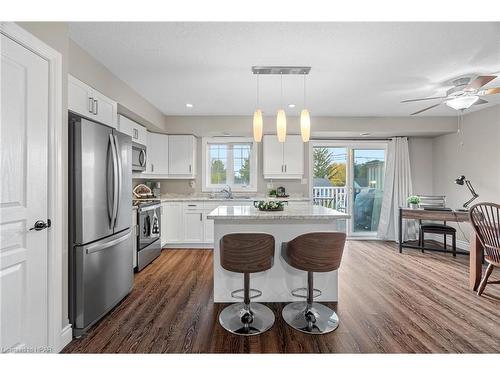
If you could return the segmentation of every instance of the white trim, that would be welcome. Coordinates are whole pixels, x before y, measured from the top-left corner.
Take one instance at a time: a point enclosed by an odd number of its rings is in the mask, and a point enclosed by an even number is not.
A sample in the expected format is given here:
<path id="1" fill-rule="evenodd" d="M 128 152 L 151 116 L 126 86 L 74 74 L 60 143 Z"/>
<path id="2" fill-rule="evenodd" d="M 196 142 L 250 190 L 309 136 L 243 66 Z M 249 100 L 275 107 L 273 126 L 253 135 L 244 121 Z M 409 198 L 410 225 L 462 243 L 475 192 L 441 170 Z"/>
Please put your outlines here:
<path id="1" fill-rule="evenodd" d="M 202 137 L 202 192 L 218 192 L 222 188 L 228 185 L 231 187 L 233 192 L 257 192 L 258 175 L 259 171 L 258 166 L 258 143 L 254 141 L 254 139 L 250 137 Z M 222 185 L 212 185 L 208 183 L 207 161 L 208 153 L 208 144 L 217 143 L 221 144 L 228 143 L 252 143 L 252 151 L 250 163 L 250 186 L 235 185 L 230 181 Z M 232 157 L 232 153 L 228 153 L 228 160 Z"/>
<path id="2" fill-rule="evenodd" d="M 63 189 L 62 162 L 62 120 L 63 116 L 62 103 L 62 58 L 61 54 L 13 22 L 0 22 L 0 32 L 48 61 L 49 67 L 49 118 L 48 129 L 49 133 L 48 146 L 48 193 L 48 215 L 52 222 L 52 226 L 48 233 L 48 346 L 52 348 L 54 352 L 59 352 L 67 343 L 67 326 L 61 331 L 63 322 L 62 313 L 62 267 L 63 235 L 61 225 L 63 221 L 63 202 L 62 195 Z"/>
<path id="3" fill-rule="evenodd" d="M 183 242 L 179 243 L 167 243 L 161 246 L 164 249 L 210 249 L 212 250 L 214 246 L 214 242 L 206 243 L 188 243 Z"/>

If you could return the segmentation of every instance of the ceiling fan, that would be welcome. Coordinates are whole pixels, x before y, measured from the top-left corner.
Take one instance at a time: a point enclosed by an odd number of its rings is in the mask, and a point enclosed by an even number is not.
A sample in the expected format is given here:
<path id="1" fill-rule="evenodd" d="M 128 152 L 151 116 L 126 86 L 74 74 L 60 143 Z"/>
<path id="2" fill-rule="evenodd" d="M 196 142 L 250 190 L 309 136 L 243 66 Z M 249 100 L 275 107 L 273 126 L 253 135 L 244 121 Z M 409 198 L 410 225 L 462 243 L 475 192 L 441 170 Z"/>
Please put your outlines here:
<path id="1" fill-rule="evenodd" d="M 487 89 L 480 89 L 485 85 L 496 78 L 496 75 L 489 75 L 485 76 L 469 77 L 464 77 L 458 78 L 452 81 L 453 87 L 446 91 L 446 96 L 431 97 L 416 99 L 403 100 L 401 103 L 441 99 L 439 103 L 430 106 L 413 113 L 410 115 L 416 115 L 428 110 L 436 107 L 444 103 L 448 106 L 456 110 L 463 110 L 468 108 L 473 105 L 489 103 L 480 97 L 488 95 L 496 94 L 500 93 L 500 87 L 498 87 Z"/>

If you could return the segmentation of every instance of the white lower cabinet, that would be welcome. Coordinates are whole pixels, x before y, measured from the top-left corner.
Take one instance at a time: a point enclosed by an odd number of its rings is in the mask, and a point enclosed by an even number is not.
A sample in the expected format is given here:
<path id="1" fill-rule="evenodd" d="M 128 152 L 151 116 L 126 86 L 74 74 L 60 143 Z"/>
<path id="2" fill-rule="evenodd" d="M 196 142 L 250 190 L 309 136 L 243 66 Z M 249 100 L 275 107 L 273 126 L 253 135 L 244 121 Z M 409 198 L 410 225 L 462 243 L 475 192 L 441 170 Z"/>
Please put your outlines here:
<path id="1" fill-rule="evenodd" d="M 183 242 L 184 237 L 183 232 L 183 207 L 181 202 L 162 202 L 161 231 L 161 238 L 162 246 L 168 243 L 179 243 Z"/>
<path id="2" fill-rule="evenodd" d="M 184 211 L 184 242 L 189 243 L 202 243 L 204 238 L 203 234 L 204 232 L 203 215 L 203 211 L 198 209 L 190 210 L 189 209 Z"/>

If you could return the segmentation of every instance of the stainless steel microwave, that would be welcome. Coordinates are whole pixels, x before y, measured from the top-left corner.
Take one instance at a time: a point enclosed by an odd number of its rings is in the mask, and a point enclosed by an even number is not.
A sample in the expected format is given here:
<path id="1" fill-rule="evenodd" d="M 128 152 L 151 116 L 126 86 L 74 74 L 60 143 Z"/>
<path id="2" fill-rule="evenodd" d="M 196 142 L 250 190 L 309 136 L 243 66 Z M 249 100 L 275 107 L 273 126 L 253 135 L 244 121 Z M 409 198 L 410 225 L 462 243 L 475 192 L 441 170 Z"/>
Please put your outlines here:
<path id="1" fill-rule="evenodd" d="M 132 170 L 141 172 L 146 170 L 147 156 L 147 151 L 146 146 L 143 145 L 138 143 L 132 142 Z"/>

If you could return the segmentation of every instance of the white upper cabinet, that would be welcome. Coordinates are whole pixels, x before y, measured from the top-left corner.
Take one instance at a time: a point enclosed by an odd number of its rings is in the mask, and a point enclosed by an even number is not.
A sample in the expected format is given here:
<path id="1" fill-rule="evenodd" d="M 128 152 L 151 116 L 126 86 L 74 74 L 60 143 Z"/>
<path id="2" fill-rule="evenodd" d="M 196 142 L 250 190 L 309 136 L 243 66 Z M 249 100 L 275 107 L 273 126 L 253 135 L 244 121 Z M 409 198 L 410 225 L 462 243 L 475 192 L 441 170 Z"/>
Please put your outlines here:
<path id="1" fill-rule="evenodd" d="M 149 132 L 147 132 L 147 150 L 148 154 L 146 170 L 144 173 L 148 174 L 157 175 L 167 175 L 169 172 L 169 164 L 168 166 L 169 155 L 168 150 L 169 146 L 168 135 Z"/>
<path id="2" fill-rule="evenodd" d="M 81 81 L 70 75 L 68 75 L 68 109 L 83 116 L 115 128 L 117 127 L 117 103 Z"/>
<path id="3" fill-rule="evenodd" d="M 194 178 L 196 175 L 196 138 L 192 135 L 169 135 L 168 140 L 168 162 L 169 178 Z"/>
<path id="4" fill-rule="evenodd" d="M 287 135 L 286 140 L 283 144 L 279 142 L 276 135 L 265 135 L 263 138 L 263 152 L 264 178 L 269 179 L 302 179 L 304 171 L 304 144 L 300 135 Z"/>
<path id="5" fill-rule="evenodd" d="M 128 118 L 122 115 L 119 115 L 118 127 L 119 131 L 132 137 L 132 141 L 143 145 L 148 147 L 148 134 L 147 129 L 143 126 Z"/>

